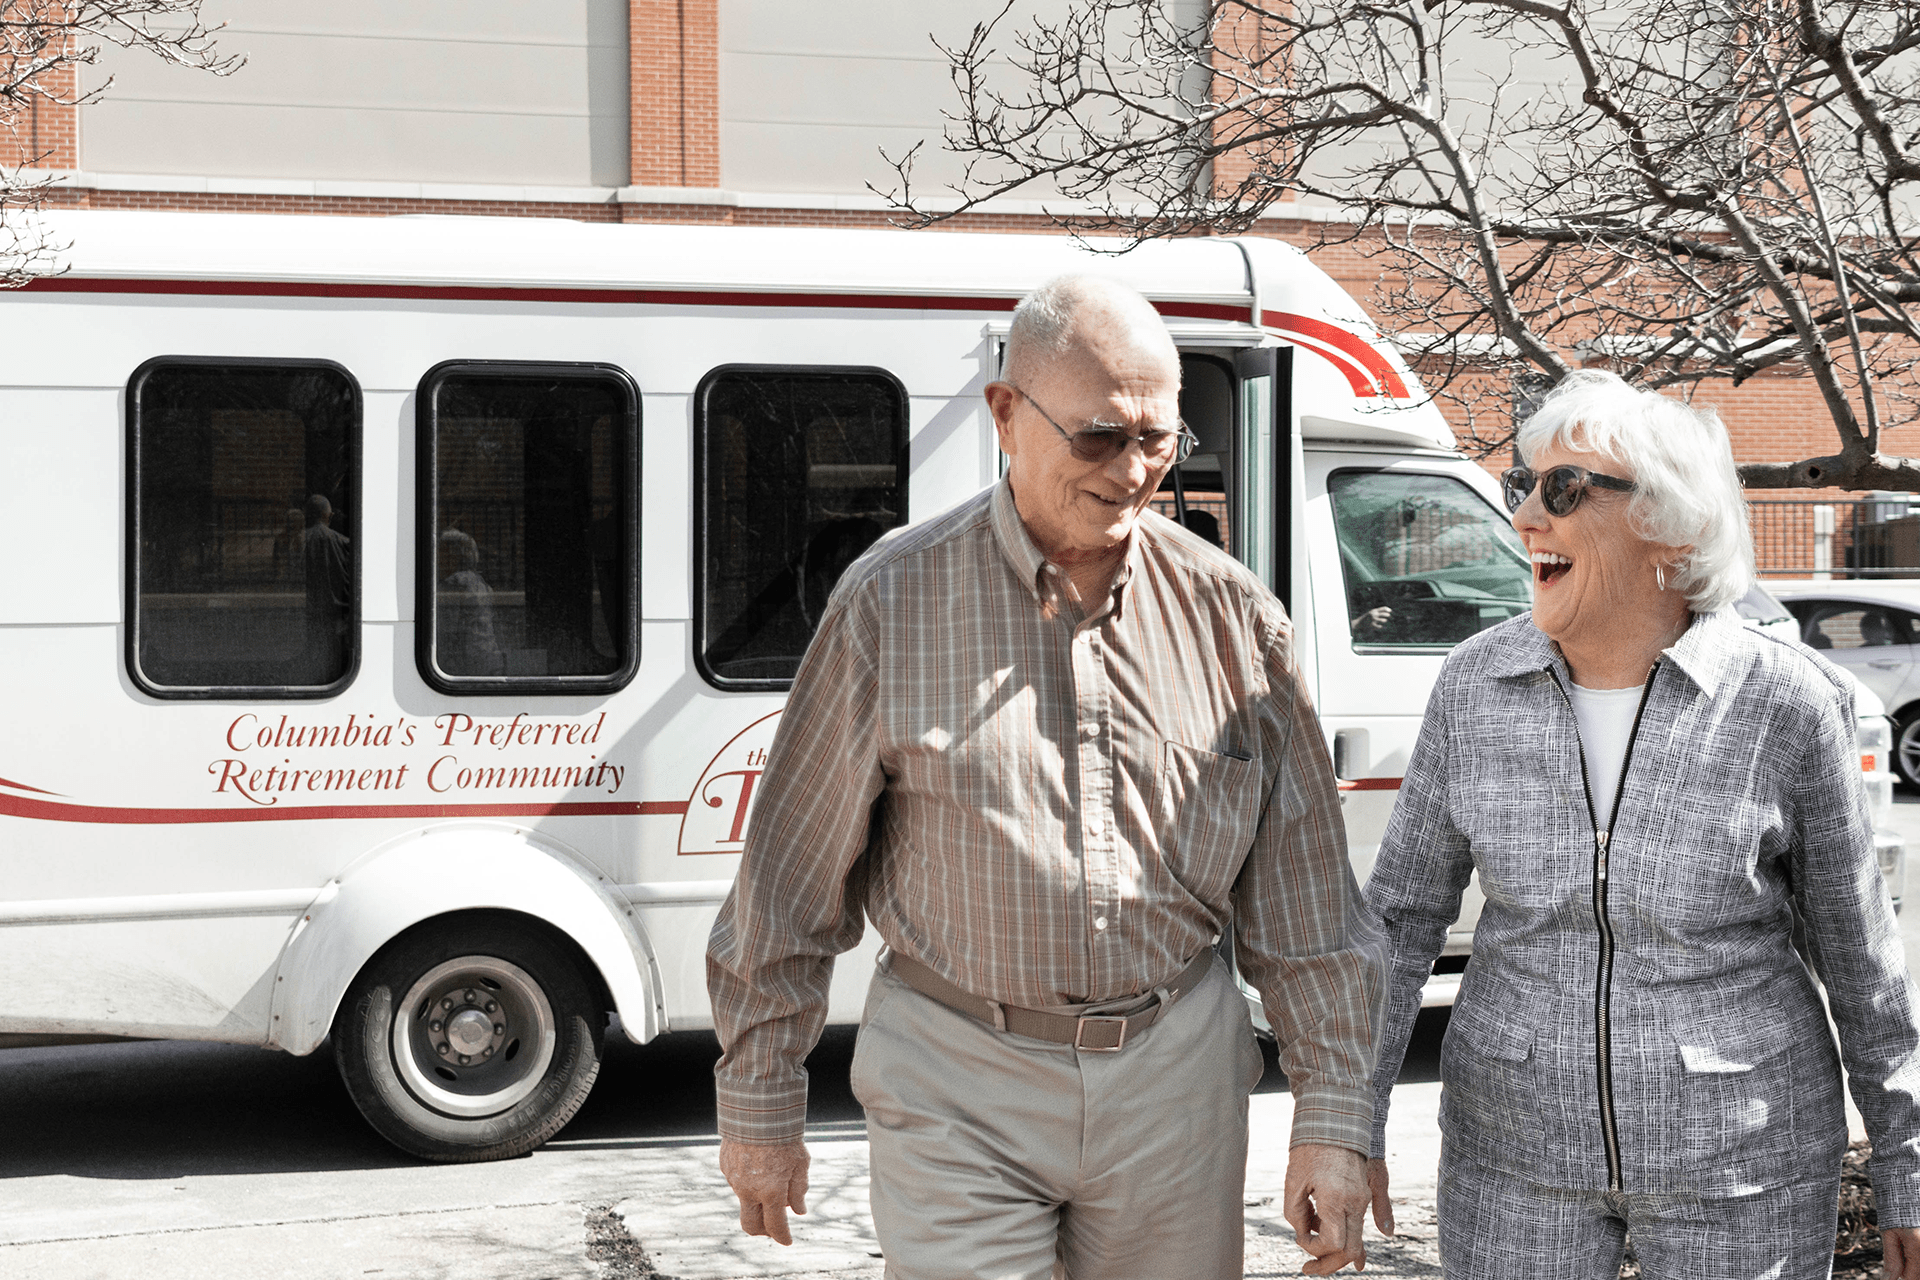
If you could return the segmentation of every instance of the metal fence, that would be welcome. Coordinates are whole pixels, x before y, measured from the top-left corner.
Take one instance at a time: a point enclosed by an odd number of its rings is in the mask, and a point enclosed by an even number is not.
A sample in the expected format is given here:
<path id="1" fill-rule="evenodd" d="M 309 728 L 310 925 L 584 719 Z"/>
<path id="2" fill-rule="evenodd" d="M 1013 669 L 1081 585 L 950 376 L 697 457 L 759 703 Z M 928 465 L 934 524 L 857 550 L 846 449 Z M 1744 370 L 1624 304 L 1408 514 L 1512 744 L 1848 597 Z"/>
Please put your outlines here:
<path id="1" fill-rule="evenodd" d="M 1758 499 L 1749 501 L 1757 570 L 1762 577 L 1808 577 L 1816 574 L 1860 578 L 1920 577 L 1920 494 L 1876 494 L 1866 499 L 1833 501 Z"/>

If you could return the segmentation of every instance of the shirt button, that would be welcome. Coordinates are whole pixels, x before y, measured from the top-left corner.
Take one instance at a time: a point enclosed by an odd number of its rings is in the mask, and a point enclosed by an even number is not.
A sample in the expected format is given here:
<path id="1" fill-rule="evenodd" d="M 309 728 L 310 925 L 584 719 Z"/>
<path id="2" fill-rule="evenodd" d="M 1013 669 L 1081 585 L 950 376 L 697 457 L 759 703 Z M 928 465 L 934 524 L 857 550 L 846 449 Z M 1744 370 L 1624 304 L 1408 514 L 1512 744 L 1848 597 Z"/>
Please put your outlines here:
<path id="1" fill-rule="evenodd" d="M 1105 930 L 1108 924 L 1107 918 L 1103 916 L 1098 916 L 1094 919 L 1093 924 L 1096 930 Z"/>
<path id="2" fill-rule="evenodd" d="M 1082 734 L 1085 739 L 1092 740 L 1098 737 L 1099 733 L 1099 728 L 1097 724 L 1088 724 L 1082 727 Z"/>

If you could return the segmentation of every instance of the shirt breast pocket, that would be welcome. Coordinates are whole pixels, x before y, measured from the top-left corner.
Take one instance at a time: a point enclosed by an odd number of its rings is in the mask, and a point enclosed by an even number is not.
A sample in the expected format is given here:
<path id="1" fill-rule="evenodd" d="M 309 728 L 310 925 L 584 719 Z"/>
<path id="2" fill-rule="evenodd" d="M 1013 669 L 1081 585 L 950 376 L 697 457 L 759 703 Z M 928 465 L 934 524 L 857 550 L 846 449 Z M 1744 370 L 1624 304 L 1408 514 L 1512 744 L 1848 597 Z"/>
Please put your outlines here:
<path id="1" fill-rule="evenodd" d="M 1167 742 L 1162 777 L 1162 852 L 1170 869 L 1183 886 L 1196 897 L 1211 903 L 1223 902 L 1239 872 L 1257 827 L 1264 801 L 1261 768 L 1255 760 Z"/>

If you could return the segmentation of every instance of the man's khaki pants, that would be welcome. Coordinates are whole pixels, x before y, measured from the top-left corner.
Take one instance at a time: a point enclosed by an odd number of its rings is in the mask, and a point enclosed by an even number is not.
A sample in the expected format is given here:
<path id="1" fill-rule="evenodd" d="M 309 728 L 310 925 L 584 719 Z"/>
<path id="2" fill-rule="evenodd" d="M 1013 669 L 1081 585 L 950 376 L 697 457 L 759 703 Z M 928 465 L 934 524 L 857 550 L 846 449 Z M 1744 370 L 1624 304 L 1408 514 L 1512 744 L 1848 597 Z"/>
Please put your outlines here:
<path id="1" fill-rule="evenodd" d="M 852 1089 L 866 1111 L 870 1149 L 872 1213 L 889 1280 L 1045 1280 L 1059 1263 L 1069 1280 L 1238 1280 L 1242 1273 L 1248 1098 L 1264 1067 L 1243 1000 L 1218 958 L 1211 973 L 1157 1022 L 1117 1052 L 1086 1051 L 1001 1032 L 926 997 L 880 967 L 871 987 L 851 1069 Z"/>

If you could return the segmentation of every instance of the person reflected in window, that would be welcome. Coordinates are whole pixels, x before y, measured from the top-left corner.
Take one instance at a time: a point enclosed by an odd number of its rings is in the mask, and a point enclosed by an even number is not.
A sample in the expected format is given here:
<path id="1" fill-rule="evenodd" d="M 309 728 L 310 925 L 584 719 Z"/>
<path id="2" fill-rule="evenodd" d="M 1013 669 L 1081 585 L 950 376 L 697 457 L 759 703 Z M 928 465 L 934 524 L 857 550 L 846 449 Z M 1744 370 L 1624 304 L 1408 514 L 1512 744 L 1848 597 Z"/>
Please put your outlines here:
<path id="1" fill-rule="evenodd" d="M 1888 615 L 1878 610 L 1869 610 L 1862 615 L 1859 623 L 1862 647 L 1885 647 L 1902 643 L 1897 627 Z"/>
<path id="2" fill-rule="evenodd" d="M 480 573 L 480 551 L 472 536 L 451 527 L 440 534 L 437 541 L 438 606 L 435 627 L 435 653 L 438 664 L 447 674 L 467 676 L 495 675 L 504 673 L 504 655 L 497 642 L 492 603 L 493 591 Z"/>
<path id="3" fill-rule="evenodd" d="M 308 681 L 317 684 L 330 682 L 343 673 L 351 605 L 351 579 L 349 539 L 331 528 L 334 507 L 326 496 L 314 493 L 305 502 L 302 547 L 306 601 Z"/>
<path id="4" fill-rule="evenodd" d="M 283 527 L 275 536 L 273 550 L 275 582 L 288 583 L 301 581 L 304 572 L 302 559 L 306 522 L 302 507 L 287 507 Z"/>

